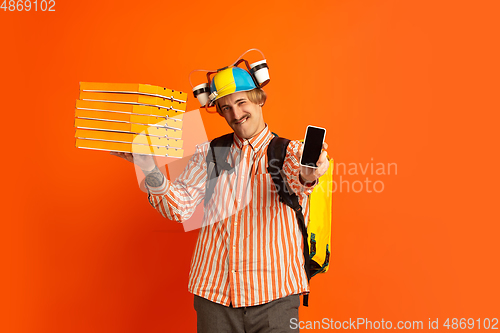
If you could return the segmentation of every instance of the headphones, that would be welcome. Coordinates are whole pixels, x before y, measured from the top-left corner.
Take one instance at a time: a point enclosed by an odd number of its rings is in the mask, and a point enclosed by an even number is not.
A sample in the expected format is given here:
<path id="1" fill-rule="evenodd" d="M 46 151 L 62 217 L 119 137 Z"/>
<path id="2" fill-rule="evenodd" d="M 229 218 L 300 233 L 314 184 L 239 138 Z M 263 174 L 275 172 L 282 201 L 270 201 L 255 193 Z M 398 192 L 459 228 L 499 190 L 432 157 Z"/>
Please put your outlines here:
<path id="1" fill-rule="evenodd" d="M 192 87 L 194 97 L 198 99 L 200 105 L 206 109 L 214 106 L 213 102 L 218 98 L 218 91 L 211 92 L 211 87 L 213 80 L 211 76 L 231 67 L 237 67 L 242 63 L 244 63 L 246 67 L 245 71 L 249 74 L 257 88 L 262 88 L 269 83 L 270 79 L 269 74 L 269 68 L 264 55 L 259 49 L 249 49 L 239 57 L 237 61 L 231 65 L 219 69 L 215 71 L 201 70 L 193 70 L 189 75 L 189 80 Z M 194 87 L 191 82 L 191 74 L 196 71 L 200 71 L 207 72 L 207 82 L 198 85 Z M 247 60 L 241 58 L 252 50 L 259 51 L 264 59 L 253 63 L 249 64 Z M 214 113 L 209 111 L 207 112 Z"/>

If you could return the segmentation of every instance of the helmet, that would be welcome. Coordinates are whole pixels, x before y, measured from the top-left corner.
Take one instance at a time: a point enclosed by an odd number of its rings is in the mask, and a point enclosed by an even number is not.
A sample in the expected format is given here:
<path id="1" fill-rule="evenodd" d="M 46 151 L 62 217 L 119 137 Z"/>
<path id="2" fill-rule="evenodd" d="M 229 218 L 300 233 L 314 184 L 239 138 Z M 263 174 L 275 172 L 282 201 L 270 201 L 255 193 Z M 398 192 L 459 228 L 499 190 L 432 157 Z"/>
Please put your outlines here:
<path id="1" fill-rule="evenodd" d="M 216 100 L 220 98 L 236 92 L 248 91 L 257 88 L 257 86 L 249 72 L 239 67 L 228 67 L 217 72 L 212 81 L 210 87 L 209 105 L 212 106 Z"/>
<path id="2" fill-rule="evenodd" d="M 207 112 L 212 113 L 207 109 L 214 106 L 214 102 L 218 99 L 236 92 L 249 91 L 258 88 L 262 88 L 270 82 L 268 66 L 263 53 L 257 49 L 250 49 L 240 56 L 237 61 L 230 66 L 215 71 L 201 70 L 193 70 L 189 75 L 189 80 L 193 91 L 193 95 L 197 98 L 201 106 L 205 108 Z M 191 74 L 198 71 L 207 72 L 207 82 L 193 86 L 191 79 Z M 242 57 L 250 51 L 259 51 L 264 59 L 250 64 Z M 244 61 L 247 70 L 243 69 L 237 66 Z"/>

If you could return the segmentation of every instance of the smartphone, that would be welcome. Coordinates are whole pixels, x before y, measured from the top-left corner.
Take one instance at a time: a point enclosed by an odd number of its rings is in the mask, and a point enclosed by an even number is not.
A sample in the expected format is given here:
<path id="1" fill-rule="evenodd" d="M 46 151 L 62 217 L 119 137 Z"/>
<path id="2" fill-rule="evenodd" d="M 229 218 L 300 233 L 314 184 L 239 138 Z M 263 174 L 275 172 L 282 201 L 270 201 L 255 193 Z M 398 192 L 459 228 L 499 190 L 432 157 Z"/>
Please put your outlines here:
<path id="1" fill-rule="evenodd" d="M 301 159 L 300 164 L 304 166 L 313 168 L 317 168 L 316 164 L 319 158 L 322 151 L 323 144 L 325 137 L 326 133 L 326 129 L 319 127 L 309 125 L 306 130 L 303 153 Z"/>

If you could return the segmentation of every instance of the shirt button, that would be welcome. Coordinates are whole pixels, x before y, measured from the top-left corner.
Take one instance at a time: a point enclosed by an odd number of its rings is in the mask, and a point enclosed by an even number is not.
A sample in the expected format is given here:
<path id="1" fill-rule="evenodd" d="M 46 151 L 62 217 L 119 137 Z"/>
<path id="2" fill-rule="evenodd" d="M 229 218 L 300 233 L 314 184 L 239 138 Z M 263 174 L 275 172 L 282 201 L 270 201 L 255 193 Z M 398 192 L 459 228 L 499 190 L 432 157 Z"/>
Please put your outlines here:
<path id="1" fill-rule="evenodd" d="M 236 271 L 234 270 L 232 270 L 232 273 L 236 273 Z"/>

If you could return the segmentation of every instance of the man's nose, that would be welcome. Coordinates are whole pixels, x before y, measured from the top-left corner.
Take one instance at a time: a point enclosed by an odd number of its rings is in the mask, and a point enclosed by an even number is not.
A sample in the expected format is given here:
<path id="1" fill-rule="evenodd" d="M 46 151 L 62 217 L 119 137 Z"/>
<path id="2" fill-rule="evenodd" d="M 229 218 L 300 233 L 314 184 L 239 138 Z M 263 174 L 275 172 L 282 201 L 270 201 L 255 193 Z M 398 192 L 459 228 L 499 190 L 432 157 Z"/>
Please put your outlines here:
<path id="1" fill-rule="evenodd" d="M 232 108 L 233 112 L 234 119 L 240 119 L 244 114 L 243 110 L 237 105 L 236 105 Z"/>

